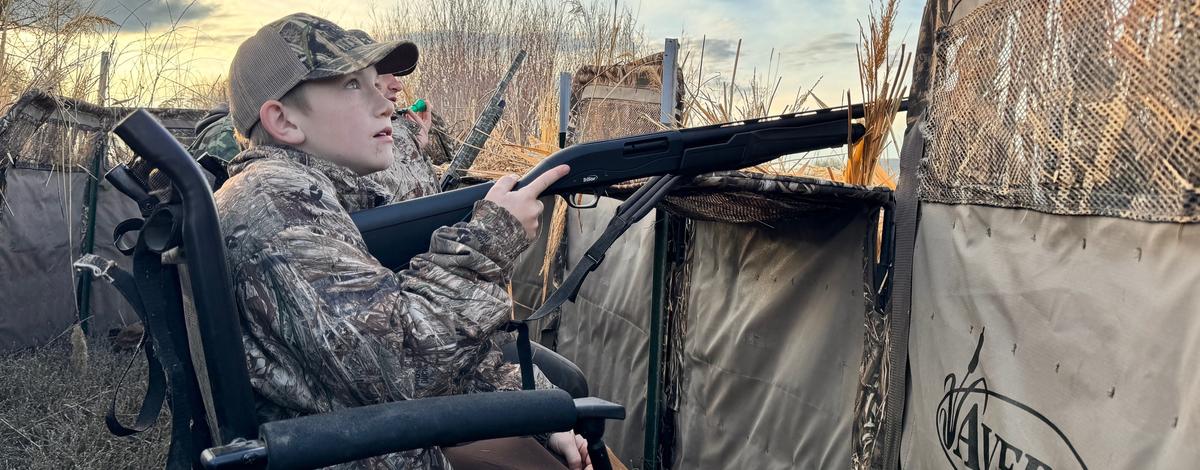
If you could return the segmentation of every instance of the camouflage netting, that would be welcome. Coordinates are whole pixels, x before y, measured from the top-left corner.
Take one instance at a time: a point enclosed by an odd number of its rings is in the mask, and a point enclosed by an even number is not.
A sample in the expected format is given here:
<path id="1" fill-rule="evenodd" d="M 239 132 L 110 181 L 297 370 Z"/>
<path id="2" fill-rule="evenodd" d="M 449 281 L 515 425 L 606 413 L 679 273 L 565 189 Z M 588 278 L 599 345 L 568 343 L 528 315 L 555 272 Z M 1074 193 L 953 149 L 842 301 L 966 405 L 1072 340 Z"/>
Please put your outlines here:
<path id="1" fill-rule="evenodd" d="M 0 149 L 3 153 L 0 163 L 0 168 L 11 166 L 34 169 L 66 171 L 87 171 L 99 137 L 105 134 L 133 109 L 100 107 L 86 102 L 64 98 L 35 90 L 25 93 L 0 119 Z M 186 146 L 194 136 L 194 124 L 205 114 L 199 110 L 164 108 L 150 108 L 151 112 Z M 106 156 L 102 169 L 110 168 L 115 162 L 124 162 L 131 154 L 117 139 L 113 148 Z"/>
<path id="2" fill-rule="evenodd" d="M 587 142 L 655 132 L 659 130 L 663 53 L 657 53 L 625 64 L 600 66 L 596 65 L 583 67 L 574 74 L 571 93 L 573 108 L 572 122 L 574 142 Z M 681 113 L 684 93 L 683 73 L 677 70 L 676 116 Z"/>
<path id="3" fill-rule="evenodd" d="M 991 0 L 938 32 L 933 77 L 929 91 L 927 160 L 921 171 L 920 199 L 933 202 L 978 204 L 1029 209 L 1058 214 L 1100 215 L 1147 221 L 1198 222 L 1200 218 L 1200 32 L 1196 2 L 1184 0 L 1145 1 L 1125 0 L 1084 1 Z"/>
<path id="4" fill-rule="evenodd" d="M 97 133 L 103 126 L 103 118 L 96 113 L 95 107 L 85 104 L 83 108 L 76 105 L 81 104 L 38 92 L 24 94 L 0 120 L 0 149 L 4 154 L 0 162 L 0 167 L 12 166 L 51 170 L 79 171 L 87 167 L 92 155 Z"/>
<path id="5" fill-rule="evenodd" d="M 884 187 L 868 188 L 814 178 L 738 171 L 707 174 L 677 188 L 660 203 L 660 207 L 674 214 L 692 219 L 737 224 L 755 223 L 768 225 L 778 222 L 798 219 L 812 213 L 844 210 L 859 207 L 883 205 L 891 200 L 892 191 Z M 617 187 L 609 190 L 608 195 L 624 199 L 641 185 L 637 184 Z"/>

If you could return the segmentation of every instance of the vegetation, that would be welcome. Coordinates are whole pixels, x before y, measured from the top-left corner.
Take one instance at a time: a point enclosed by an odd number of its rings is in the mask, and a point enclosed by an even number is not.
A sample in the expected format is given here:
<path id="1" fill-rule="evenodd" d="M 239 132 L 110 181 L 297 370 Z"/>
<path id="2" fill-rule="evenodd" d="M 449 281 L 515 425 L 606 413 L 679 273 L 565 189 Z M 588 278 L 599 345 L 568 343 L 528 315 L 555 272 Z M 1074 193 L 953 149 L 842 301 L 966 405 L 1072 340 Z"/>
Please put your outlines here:
<path id="1" fill-rule="evenodd" d="M 116 390 L 119 416 L 124 423 L 132 423 L 146 385 L 146 359 L 139 353 L 115 353 L 99 347 L 93 348 L 82 371 L 72 366 L 72 356 L 67 334 L 44 347 L 7 356 L 0 360 L 0 468 L 44 469 L 83 468 L 160 468 L 164 465 L 169 435 L 169 412 L 165 407 L 155 427 L 145 433 L 128 437 L 114 437 L 105 428 L 104 415 Z M 130 372 L 118 392 L 119 379 L 127 366 Z"/>

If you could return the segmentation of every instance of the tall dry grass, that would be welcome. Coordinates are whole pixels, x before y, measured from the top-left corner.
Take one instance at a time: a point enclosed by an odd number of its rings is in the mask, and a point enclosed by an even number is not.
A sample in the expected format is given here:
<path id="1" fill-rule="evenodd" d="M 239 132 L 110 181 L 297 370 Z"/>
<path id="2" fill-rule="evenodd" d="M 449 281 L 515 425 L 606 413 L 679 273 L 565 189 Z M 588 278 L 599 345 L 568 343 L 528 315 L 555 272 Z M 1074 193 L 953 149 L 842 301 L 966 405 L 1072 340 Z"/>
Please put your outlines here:
<path id="1" fill-rule="evenodd" d="M 140 354 L 111 352 L 104 348 L 94 348 L 82 368 L 74 363 L 65 337 L 36 350 L 6 355 L 0 362 L 0 468 L 45 470 L 71 468 L 163 468 L 170 436 L 170 412 L 165 406 L 154 428 L 144 433 L 128 437 L 114 437 L 105 428 L 103 415 L 116 391 L 119 418 L 126 423 L 132 422 L 146 387 L 146 360 Z M 130 366 L 130 372 L 124 384 L 117 383 L 121 372 Z"/>
<path id="2" fill-rule="evenodd" d="M 541 150 L 556 142 L 557 122 L 557 76 L 560 71 L 573 71 L 586 64 L 611 63 L 634 58 L 641 52 L 642 37 L 636 19 L 628 10 L 613 4 L 575 0 L 562 3 L 533 0 L 433 0 L 424 2 L 400 2 L 372 18 L 371 34 L 379 39 L 406 39 L 416 42 L 422 50 L 421 63 L 416 72 L 403 80 L 412 97 L 425 97 L 447 121 L 449 133 L 460 141 L 483 110 L 500 79 L 520 50 L 526 50 L 527 56 L 505 95 L 506 109 L 490 141 L 483 149 L 481 160 L 512 157 L 512 148 L 528 147 Z"/>
<path id="3" fill-rule="evenodd" d="M 784 77 L 779 70 L 782 65 L 781 56 L 772 48 L 765 69 L 761 74 L 757 68 L 751 68 L 748 80 L 743 71 L 742 82 L 737 81 L 742 57 L 742 39 L 738 39 L 731 68 L 726 75 L 725 71 L 704 70 L 707 36 L 701 36 L 698 54 L 694 44 L 683 44 L 684 58 L 681 66 L 685 72 L 685 83 L 695 85 L 686 87 L 682 125 L 686 127 L 700 126 L 801 111 L 813 106 L 824 106 L 824 102 L 819 99 L 813 91 L 820 80 L 816 80 L 810 87 L 796 89 L 791 101 L 782 101 L 791 90 L 779 90 Z M 693 61 L 697 63 L 694 69 L 690 66 Z M 776 106 L 782 102 L 782 109 Z"/>
<path id="4" fill-rule="evenodd" d="M 748 75 L 743 71 L 739 74 L 742 55 L 742 40 L 738 39 L 731 67 L 727 70 L 705 69 L 707 37 L 702 35 L 697 52 L 695 43 L 684 44 L 682 67 L 686 82 L 693 85 L 686 87 L 681 125 L 685 127 L 701 126 L 796 112 L 830 106 L 813 91 L 822 79 L 817 79 L 810 85 L 792 90 L 780 90 L 784 77 L 780 69 L 782 62 L 781 56 L 772 49 L 764 72 L 752 67 Z M 812 177 L 843 181 L 844 157 L 834 151 L 818 151 L 786 156 L 748 169 L 768 174 Z"/>
<path id="5" fill-rule="evenodd" d="M 97 82 L 96 67 L 90 66 L 99 55 L 99 45 L 92 41 L 103 29 L 115 25 L 111 20 L 94 14 L 74 0 L 0 0 L 0 109 L 6 109 L 25 91 L 31 88 L 49 90 L 66 97 L 84 99 L 94 90 Z"/>
<path id="6" fill-rule="evenodd" d="M 95 2 L 75 0 L 0 0 L 0 112 L 6 110 L 24 93 L 32 89 L 39 89 L 63 97 L 98 102 L 101 53 L 106 52 L 112 57 L 107 106 L 208 107 L 224 99 L 225 83 L 222 78 L 198 71 L 195 49 L 203 33 L 180 23 L 186 9 L 162 27 L 137 31 L 122 29 L 111 19 L 94 10 Z"/>
<path id="7" fill-rule="evenodd" d="M 864 108 L 863 124 L 867 134 L 855 145 L 849 146 L 844 181 L 853 184 L 868 185 L 874 182 L 879 172 L 878 160 L 883 153 L 891 133 L 893 122 L 901 101 L 907 94 L 906 80 L 910 59 L 902 47 L 894 54 L 888 45 L 897 12 L 897 0 L 874 0 L 872 4 L 866 30 L 860 26 L 860 40 L 858 56 L 860 91 Z"/>

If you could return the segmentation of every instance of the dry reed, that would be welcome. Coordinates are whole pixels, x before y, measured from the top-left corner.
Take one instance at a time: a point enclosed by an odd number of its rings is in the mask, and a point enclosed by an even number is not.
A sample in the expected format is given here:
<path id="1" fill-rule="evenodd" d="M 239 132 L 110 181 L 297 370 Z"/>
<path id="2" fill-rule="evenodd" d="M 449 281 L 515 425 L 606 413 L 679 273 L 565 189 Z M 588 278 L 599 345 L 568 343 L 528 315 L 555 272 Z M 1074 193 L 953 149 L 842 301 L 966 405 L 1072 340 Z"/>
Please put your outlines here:
<path id="1" fill-rule="evenodd" d="M 848 146 L 847 163 L 843 181 L 851 184 L 868 185 L 872 184 L 878 163 L 890 136 L 893 122 L 901 101 L 907 94 L 907 88 L 904 84 L 910 60 L 902 44 L 899 52 L 893 55 L 889 49 L 889 41 L 897 12 L 895 0 L 878 0 L 872 6 L 868 22 L 869 33 L 860 26 L 860 41 L 858 53 L 858 62 L 861 94 L 864 105 L 864 116 L 862 121 L 867 133 L 857 144 Z"/>
<path id="2" fill-rule="evenodd" d="M 139 352 L 114 353 L 103 347 L 94 348 L 86 357 L 72 356 L 67 334 L 41 348 L 5 355 L 0 365 L 0 468 L 42 469 L 83 468 L 163 468 L 170 436 L 170 409 L 164 406 L 156 425 L 145 433 L 126 437 L 114 437 L 105 428 L 103 416 L 115 391 L 119 418 L 125 423 L 133 420 L 146 387 L 146 362 Z M 118 382 L 127 366 L 130 370 L 123 385 Z M 75 372 L 80 368 L 92 371 L 82 374 Z"/>
<path id="3" fill-rule="evenodd" d="M 4 111 L 28 90 L 39 89 L 62 97 L 97 102 L 101 52 L 108 52 L 112 60 L 107 105 L 131 106 L 189 107 L 206 108 L 225 99 L 226 80 L 199 72 L 195 52 L 202 33 L 180 23 L 187 10 L 181 11 L 161 28 L 149 29 L 148 25 L 139 33 L 121 29 L 112 19 L 95 11 L 93 3 L 74 0 L 0 0 L 0 112 Z"/>

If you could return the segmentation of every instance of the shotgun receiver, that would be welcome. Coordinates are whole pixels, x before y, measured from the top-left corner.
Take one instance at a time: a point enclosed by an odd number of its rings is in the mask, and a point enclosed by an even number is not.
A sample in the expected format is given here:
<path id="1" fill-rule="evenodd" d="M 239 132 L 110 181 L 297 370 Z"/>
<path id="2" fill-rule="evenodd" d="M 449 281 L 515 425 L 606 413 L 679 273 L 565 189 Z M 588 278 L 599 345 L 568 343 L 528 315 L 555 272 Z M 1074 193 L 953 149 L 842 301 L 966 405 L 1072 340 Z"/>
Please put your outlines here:
<path id="1" fill-rule="evenodd" d="M 520 179 L 517 188 L 523 187 L 544 172 L 561 164 L 570 165 L 570 173 L 550 186 L 543 194 L 599 193 L 602 189 L 615 184 L 639 178 L 668 175 L 688 177 L 710 172 L 736 170 L 763 163 L 781 156 L 840 146 L 858 140 L 866 132 L 862 125 L 850 123 L 850 119 L 862 117 L 863 105 L 845 106 L 687 129 L 672 130 L 624 138 L 578 144 L 561 150 L 546 158 Z M 462 221 L 468 216 L 475 202 L 486 196 L 493 183 L 489 182 L 468 187 L 357 212 L 352 217 L 363 236 L 369 250 L 384 266 L 393 269 L 403 268 L 413 256 L 427 251 L 431 235 L 436 229 Z"/>

